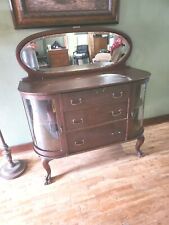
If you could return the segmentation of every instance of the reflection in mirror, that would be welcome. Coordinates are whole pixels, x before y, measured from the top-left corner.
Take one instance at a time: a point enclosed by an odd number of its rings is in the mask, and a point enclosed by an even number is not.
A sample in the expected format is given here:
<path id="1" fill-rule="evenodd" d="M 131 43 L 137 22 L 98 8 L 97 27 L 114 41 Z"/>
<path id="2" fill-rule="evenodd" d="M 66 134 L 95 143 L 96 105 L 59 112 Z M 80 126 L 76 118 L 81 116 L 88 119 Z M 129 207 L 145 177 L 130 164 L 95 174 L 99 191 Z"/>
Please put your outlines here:
<path id="1" fill-rule="evenodd" d="M 97 65 L 106 64 L 116 64 L 120 62 L 127 54 L 130 50 L 130 46 L 126 38 L 116 33 L 100 32 L 77 32 L 75 33 L 70 33 L 50 35 L 35 39 L 25 45 L 20 52 L 22 61 L 25 65 L 34 70 L 42 70 L 47 72 L 49 69 L 68 66 L 77 67 L 81 66 L 85 64 L 99 64 Z"/>

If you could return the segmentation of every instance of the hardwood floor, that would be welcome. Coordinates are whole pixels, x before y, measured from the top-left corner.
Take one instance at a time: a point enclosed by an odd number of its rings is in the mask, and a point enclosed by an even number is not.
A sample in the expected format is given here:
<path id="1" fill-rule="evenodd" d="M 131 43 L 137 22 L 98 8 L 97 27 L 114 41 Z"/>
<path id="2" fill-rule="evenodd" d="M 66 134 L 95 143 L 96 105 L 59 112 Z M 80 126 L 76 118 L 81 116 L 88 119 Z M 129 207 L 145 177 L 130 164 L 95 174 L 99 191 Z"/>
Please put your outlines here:
<path id="1" fill-rule="evenodd" d="M 169 121 L 161 124 L 145 127 L 145 142 L 142 148 L 146 156 L 140 159 L 136 157 L 134 149 L 135 141 L 102 149 L 65 158 L 55 160 L 51 162 L 52 172 L 55 182 L 47 186 L 43 185 L 45 175 L 38 157 L 31 151 L 15 154 L 12 158 L 23 159 L 27 160 L 28 166 L 27 170 L 21 177 L 8 181 L 0 179 L 0 224 L 3 225 L 169 225 Z"/>

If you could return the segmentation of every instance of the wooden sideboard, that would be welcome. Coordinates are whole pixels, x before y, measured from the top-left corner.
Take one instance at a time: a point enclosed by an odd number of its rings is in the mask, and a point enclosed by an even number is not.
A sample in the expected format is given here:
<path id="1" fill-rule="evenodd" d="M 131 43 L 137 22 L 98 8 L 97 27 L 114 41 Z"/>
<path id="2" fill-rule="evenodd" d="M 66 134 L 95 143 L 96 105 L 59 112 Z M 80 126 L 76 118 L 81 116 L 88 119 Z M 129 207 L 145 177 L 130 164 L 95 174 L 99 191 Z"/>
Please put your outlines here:
<path id="1" fill-rule="evenodd" d="M 21 81 L 19 87 L 23 100 L 28 118 L 35 150 L 42 158 L 43 165 L 47 172 L 46 184 L 51 183 L 51 170 L 49 165 L 49 161 L 55 158 L 63 157 L 85 151 L 91 150 L 116 143 L 123 142 L 137 138 L 136 149 L 138 155 L 143 156 L 140 147 L 144 141 L 143 130 L 143 119 L 144 99 L 147 82 L 149 78 L 149 73 L 144 71 L 135 69 L 128 67 L 115 72 L 111 74 L 103 73 L 96 73 L 90 76 L 71 76 L 66 79 L 61 77 L 54 80 L 47 80 L 39 82 Z"/>
<path id="2" fill-rule="evenodd" d="M 26 38 L 19 43 L 16 50 L 18 62 L 28 74 L 28 77 L 22 79 L 19 84 L 19 91 L 22 97 L 34 145 L 35 152 L 41 157 L 43 166 L 47 173 L 45 184 L 51 183 L 51 169 L 49 164 L 50 160 L 75 154 L 111 145 L 115 143 L 120 143 L 136 139 L 136 144 L 135 149 L 140 158 L 143 154 L 140 148 L 144 141 L 143 129 L 145 91 L 151 73 L 146 71 L 126 66 L 125 63 L 131 52 L 132 47 L 132 43 L 128 35 L 116 30 L 106 28 L 90 27 L 76 27 L 70 28 L 58 29 L 37 33 Z M 34 41 L 40 44 L 43 39 L 46 44 L 50 36 L 57 41 L 67 34 L 67 49 L 58 49 L 49 51 L 47 56 L 51 64 L 48 67 L 35 70 L 29 67 L 22 59 L 22 51 L 25 46 L 30 44 Z M 76 49 L 77 41 L 83 36 L 86 45 L 87 44 L 90 50 L 94 44 L 96 51 L 100 51 L 113 41 L 119 55 L 116 60 L 111 59 L 110 61 L 93 62 L 90 57 L 88 64 L 82 65 L 68 65 L 68 51 L 71 52 Z M 86 37 L 95 34 L 100 34 L 92 39 L 93 43 Z M 120 50 L 123 45 L 123 52 Z M 37 48 L 37 52 L 41 50 Z"/>

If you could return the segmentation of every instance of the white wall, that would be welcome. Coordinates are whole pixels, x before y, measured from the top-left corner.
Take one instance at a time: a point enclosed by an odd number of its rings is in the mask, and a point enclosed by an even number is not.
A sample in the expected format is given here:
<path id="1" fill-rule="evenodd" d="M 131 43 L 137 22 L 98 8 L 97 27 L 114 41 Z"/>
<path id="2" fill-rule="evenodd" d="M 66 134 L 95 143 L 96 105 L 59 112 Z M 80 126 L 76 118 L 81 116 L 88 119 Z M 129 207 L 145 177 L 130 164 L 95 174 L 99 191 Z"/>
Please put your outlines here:
<path id="1" fill-rule="evenodd" d="M 0 128 L 3 134 L 5 140 L 9 146 L 17 145 L 23 143 L 30 142 L 31 138 L 27 123 L 21 98 L 19 93 L 17 89 L 18 88 L 18 84 L 22 77 L 26 76 L 25 72 L 19 65 L 16 60 L 15 53 L 15 49 L 17 45 L 22 39 L 38 30 L 15 30 L 13 24 L 8 1 L 6 0 L 1 0 L 0 3 Z"/>

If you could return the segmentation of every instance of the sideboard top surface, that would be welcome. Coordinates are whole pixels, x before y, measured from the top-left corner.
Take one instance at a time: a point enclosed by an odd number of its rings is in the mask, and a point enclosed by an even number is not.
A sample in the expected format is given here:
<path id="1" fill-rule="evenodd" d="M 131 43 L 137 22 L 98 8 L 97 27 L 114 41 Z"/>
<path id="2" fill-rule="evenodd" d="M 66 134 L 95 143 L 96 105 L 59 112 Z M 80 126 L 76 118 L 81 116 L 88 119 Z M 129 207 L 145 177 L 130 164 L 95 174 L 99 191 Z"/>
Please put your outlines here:
<path id="1" fill-rule="evenodd" d="M 53 79 L 36 80 L 34 81 L 28 79 L 22 80 L 19 84 L 18 90 L 22 93 L 36 94 L 37 95 L 51 94 L 67 92 L 76 91 L 93 88 L 102 87 L 112 85 L 116 85 L 120 83 L 123 84 L 121 83 L 136 82 L 134 81 L 149 79 L 150 73 L 146 71 L 137 69 L 130 67 L 125 67 L 123 68 L 117 68 L 114 70 L 110 72 L 111 71 L 106 71 L 102 73 L 95 73 L 81 76 L 77 75 L 72 75 L 60 77 Z"/>

